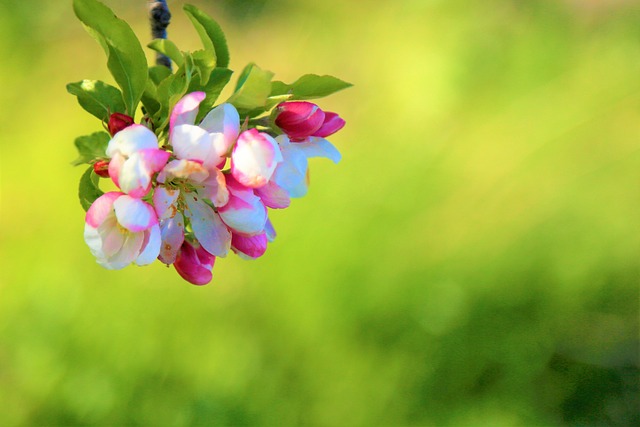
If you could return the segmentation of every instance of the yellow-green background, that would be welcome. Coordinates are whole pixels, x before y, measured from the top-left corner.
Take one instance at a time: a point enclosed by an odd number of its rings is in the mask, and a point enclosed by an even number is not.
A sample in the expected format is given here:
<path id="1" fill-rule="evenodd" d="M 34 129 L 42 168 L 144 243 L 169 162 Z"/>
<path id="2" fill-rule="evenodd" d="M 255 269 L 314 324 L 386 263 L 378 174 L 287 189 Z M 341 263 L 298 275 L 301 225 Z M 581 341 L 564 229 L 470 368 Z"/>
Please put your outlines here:
<path id="1" fill-rule="evenodd" d="M 102 129 L 65 91 L 65 83 L 88 78 L 110 81 L 103 52 L 72 14 L 71 1 L 0 1 L 0 425 L 308 425 L 312 426 L 479 425 L 629 425 L 639 421 L 638 320 L 640 264 L 640 3 L 636 1 L 407 0 L 401 1 L 193 1 L 220 21 L 228 36 L 235 71 L 253 60 L 288 83 L 304 73 L 333 74 L 356 85 L 318 103 L 346 118 L 347 127 L 331 139 L 344 155 L 338 167 L 323 159 L 312 161 L 310 194 L 271 216 L 280 235 L 262 259 L 250 263 L 233 256 L 217 261 L 212 285 L 193 287 L 161 264 L 112 272 L 98 267 L 82 240 L 84 213 L 77 200 L 77 183 L 83 169 L 69 166 L 75 155 L 73 138 Z M 145 1 L 107 0 L 107 4 L 128 21 L 145 44 L 148 40 Z M 183 50 L 200 48 L 199 40 L 177 1 L 169 1 L 174 17 L 168 34 Z"/>

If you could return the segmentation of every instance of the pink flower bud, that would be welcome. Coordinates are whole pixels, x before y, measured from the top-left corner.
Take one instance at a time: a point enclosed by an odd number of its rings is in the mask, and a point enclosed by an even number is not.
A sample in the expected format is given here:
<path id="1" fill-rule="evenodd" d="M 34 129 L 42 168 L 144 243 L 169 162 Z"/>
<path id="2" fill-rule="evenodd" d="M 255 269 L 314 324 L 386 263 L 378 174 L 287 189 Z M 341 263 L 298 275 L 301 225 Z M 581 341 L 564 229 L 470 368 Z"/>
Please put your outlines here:
<path id="1" fill-rule="evenodd" d="M 244 236 L 237 233 L 233 233 L 231 243 L 232 248 L 237 254 L 250 259 L 255 259 L 261 257 L 266 252 L 268 241 L 266 233 L 262 233 L 254 236 Z"/>
<path id="2" fill-rule="evenodd" d="M 197 247 L 185 240 L 182 245 L 175 261 L 173 265 L 182 278 L 195 285 L 204 285 L 208 283 L 212 280 L 212 271 L 215 261 L 215 256 L 206 251 L 203 247 L 196 243 Z"/>
<path id="3" fill-rule="evenodd" d="M 127 115 L 120 113 L 112 113 L 109 119 L 108 126 L 109 133 L 113 136 L 120 131 L 128 127 L 134 123 L 134 119 Z"/>
<path id="4" fill-rule="evenodd" d="M 94 172 L 99 176 L 104 178 L 108 178 L 109 176 L 109 161 L 107 160 L 100 160 L 93 164 L 93 166 Z"/>
<path id="5" fill-rule="evenodd" d="M 346 122 L 337 114 L 332 112 L 325 112 L 324 122 L 321 126 L 312 136 L 324 138 L 333 134 L 343 128 Z"/>
<path id="6" fill-rule="evenodd" d="M 277 109 L 279 113 L 275 120 L 275 124 L 286 134 L 293 139 L 303 139 L 314 134 L 323 124 L 325 120 L 325 113 L 315 104 L 309 102 L 299 101 L 292 101 L 290 102 L 284 102 L 278 105 Z"/>

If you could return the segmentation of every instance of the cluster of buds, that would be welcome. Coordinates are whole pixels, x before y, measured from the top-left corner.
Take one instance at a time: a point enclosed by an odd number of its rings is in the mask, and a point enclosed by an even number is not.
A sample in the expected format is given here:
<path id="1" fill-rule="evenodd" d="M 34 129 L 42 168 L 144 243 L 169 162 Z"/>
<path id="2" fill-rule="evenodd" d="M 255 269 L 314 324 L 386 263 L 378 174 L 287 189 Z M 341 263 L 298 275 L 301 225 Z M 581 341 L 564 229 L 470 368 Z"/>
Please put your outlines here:
<path id="1" fill-rule="evenodd" d="M 188 282 L 201 286 L 210 282 L 216 257 L 224 257 L 231 251 L 246 259 L 254 259 L 263 255 L 276 234 L 269 217 L 269 209 L 280 209 L 288 207 L 292 198 L 305 196 L 308 185 L 308 157 L 325 157 L 336 163 L 340 160 L 340 152 L 325 138 L 341 129 L 345 123 L 337 114 L 324 111 L 313 103 L 302 101 L 284 102 L 277 106 L 272 122 L 250 127 L 247 121 L 241 125 L 239 113 L 233 105 L 225 103 L 214 108 L 197 124 L 200 105 L 205 98 L 205 92 L 193 92 L 184 96 L 171 111 L 168 134 L 161 144 L 155 133 L 144 124 L 136 124 L 132 118 L 118 113 L 111 115 L 107 126 L 111 137 L 104 158 L 94 163 L 93 169 L 98 176 L 110 178 L 119 190 L 105 193 L 96 199 L 87 211 L 84 238 L 98 263 L 107 269 L 120 269 L 131 264 L 146 265 L 157 259 L 174 268 Z"/>

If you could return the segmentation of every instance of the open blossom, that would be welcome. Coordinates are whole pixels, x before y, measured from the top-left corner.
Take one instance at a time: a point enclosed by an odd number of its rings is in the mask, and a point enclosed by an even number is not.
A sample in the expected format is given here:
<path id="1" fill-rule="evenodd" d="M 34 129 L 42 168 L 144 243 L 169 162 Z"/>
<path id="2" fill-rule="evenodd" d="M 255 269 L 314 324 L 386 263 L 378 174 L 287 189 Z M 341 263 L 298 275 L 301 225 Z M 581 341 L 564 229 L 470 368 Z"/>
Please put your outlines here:
<path id="1" fill-rule="evenodd" d="M 109 192 L 96 199 L 86 213 L 84 238 L 92 253 L 96 257 L 99 264 L 108 269 L 121 269 L 134 262 L 138 265 L 146 265 L 154 261 L 158 255 L 160 250 L 161 235 L 156 214 L 152 206 L 141 200 L 119 192 Z"/>
<path id="2" fill-rule="evenodd" d="M 221 104 L 210 111 L 197 126 L 195 122 L 200 104 L 205 98 L 205 92 L 193 92 L 183 97 L 175 106 L 170 116 L 170 141 L 173 146 L 175 155 L 180 159 L 186 159 L 200 161 L 204 167 L 208 169 L 215 167 L 224 162 L 239 134 L 240 124 L 238 111 L 230 104 Z"/>
<path id="3" fill-rule="evenodd" d="M 111 158 L 108 169 L 109 175 L 117 186 L 125 193 L 138 198 L 145 196 L 151 188 L 152 176 L 163 168 L 171 154 L 158 148 L 158 141 L 154 133 L 144 126 L 135 124 L 120 131 L 110 140 L 106 152 L 107 156 Z"/>

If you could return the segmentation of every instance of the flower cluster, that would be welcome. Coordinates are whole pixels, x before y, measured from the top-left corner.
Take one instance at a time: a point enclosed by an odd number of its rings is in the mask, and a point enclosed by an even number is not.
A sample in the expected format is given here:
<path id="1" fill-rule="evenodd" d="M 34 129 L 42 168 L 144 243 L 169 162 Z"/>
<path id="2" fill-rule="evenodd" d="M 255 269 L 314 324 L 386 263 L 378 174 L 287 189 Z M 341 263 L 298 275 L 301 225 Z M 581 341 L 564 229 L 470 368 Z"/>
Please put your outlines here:
<path id="1" fill-rule="evenodd" d="M 147 66 L 144 51 L 130 27 L 98 0 L 73 0 L 74 12 L 107 53 L 107 66 L 119 88 L 97 80 L 85 80 L 67 85 L 67 90 L 76 97 L 81 107 L 101 121 L 107 131 L 79 137 L 74 141 L 80 156 L 73 164 L 90 164 L 80 181 L 79 196 L 86 213 L 84 239 L 98 263 L 108 269 L 121 269 L 131 264 L 146 265 L 157 259 L 174 268 L 188 282 L 198 285 L 210 283 L 216 257 L 224 257 L 231 251 L 246 259 L 261 257 L 275 237 L 275 230 L 269 218 L 269 209 L 283 209 L 290 205 L 292 198 L 305 196 L 308 185 L 308 158 L 325 157 L 337 163 L 341 154 L 326 138 L 341 129 L 345 123 L 339 115 L 324 110 L 308 100 L 326 96 L 351 85 L 332 76 L 307 74 L 290 84 L 273 80 L 273 74 L 251 63 L 241 71 L 232 95 L 223 102 L 216 101 L 234 73 L 229 69 L 229 51 L 220 26 L 195 6 L 185 5 L 184 10 L 202 39 L 204 49 L 185 53 L 167 39 L 157 39 L 148 45 L 163 58 L 161 65 Z M 99 178 L 110 179 L 117 190 L 103 193 Z M 178 67 L 174 73 L 168 65 L 172 62 Z"/>
<path id="2" fill-rule="evenodd" d="M 112 135 L 105 153 L 107 159 L 94 163 L 94 170 L 101 176 L 106 170 L 113 183 L 121 190 L 106 193 L 96 199 L 87 211 L 84 238 L 99 264 L 108 269 L 120 269 L 132 263 L 143 265 L 152 263 L 156 258 L 168 265 L 172 264 L 183 278 L 193 284 L 202 285 L 211 281 L 215 257 L 224 257 L 231 251 L 246 259 L 261 257 L 276 234 L 268 216 L 268 208 L 281 209 L 289 206 L 291 198 L 306 195 L 308 161 L 309 157 L 325 157 L 337 163 L 341 158 L 337 149 L 325 138 L 342 128 L 345 123 L 336 113 L 325 112 L 313 103 L 302 101 L 283 102 L 276 107 L 275 127 L 270 132 L 241 128 L 239 113 L 233 105 L 225 103 L 210 110 L 199 123 L 195 120 L 206 93 L 194 92 L 185 96 L 176 104 L 171 113 L 167 143 L 161 146 L 153 131 L 120 113 L 112 114 L 107 127 Z"/>

